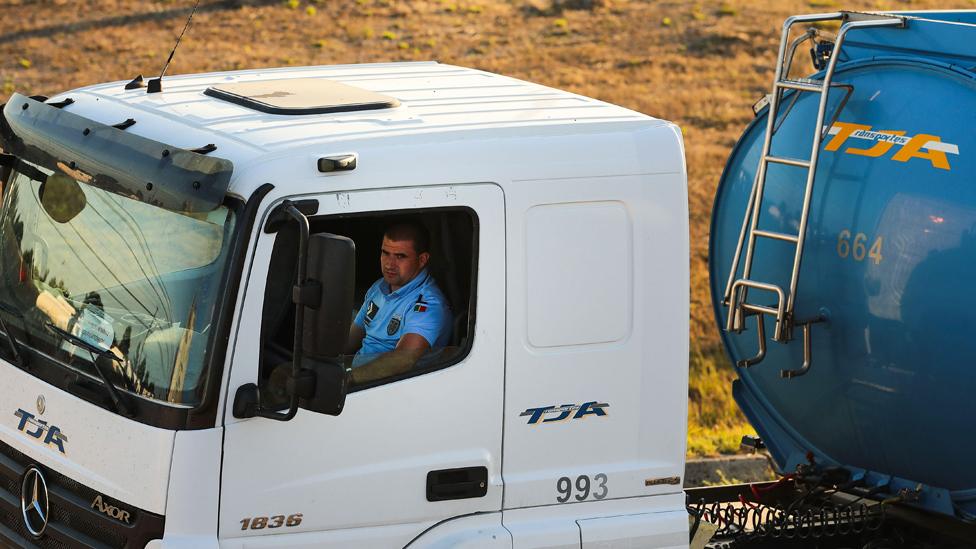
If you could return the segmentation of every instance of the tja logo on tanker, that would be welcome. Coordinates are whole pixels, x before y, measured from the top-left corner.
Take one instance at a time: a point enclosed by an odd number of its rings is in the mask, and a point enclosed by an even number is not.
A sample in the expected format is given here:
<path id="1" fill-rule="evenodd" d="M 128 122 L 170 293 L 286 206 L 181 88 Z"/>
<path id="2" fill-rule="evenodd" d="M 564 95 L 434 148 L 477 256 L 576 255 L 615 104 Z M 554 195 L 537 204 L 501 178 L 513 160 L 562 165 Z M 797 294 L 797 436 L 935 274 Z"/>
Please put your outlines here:
<path id="1" fill-rule="evenodd" d="M 947 154 L 959 155 L 958 145 L 943 142 L 940 136 L 928 134 L 919 134 L 907 137 L 905 130 L 874 130 L 868 125 L 843 122 L 838 121 L 833 124 L 828 133 L 832 137 L 825 147 L 826 151 L 838 151 L 850 138 L 873 142 L 873 146 L 865 148 L 848 147 L 841 152 L 862 156 L 873 157 L 885 156 L 896 145 L 900 147 L 890 158 L 895 161 L 906 162 L 912 158 L 927 159 L 935 169 L 951 170 Z"/>

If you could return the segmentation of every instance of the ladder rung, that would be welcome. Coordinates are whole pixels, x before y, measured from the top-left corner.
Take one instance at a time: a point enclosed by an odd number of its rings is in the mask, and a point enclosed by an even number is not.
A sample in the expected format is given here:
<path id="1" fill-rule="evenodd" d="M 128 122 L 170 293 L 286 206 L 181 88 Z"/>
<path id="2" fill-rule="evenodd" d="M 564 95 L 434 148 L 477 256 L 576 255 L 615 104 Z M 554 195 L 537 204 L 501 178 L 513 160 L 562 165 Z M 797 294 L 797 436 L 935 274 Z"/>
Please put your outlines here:
<path id="1" fill-rule="evenodd" d="M 753 235 L 763 237 L 797 243 L 799 239 L 798 236 L 782 233 L 775 232 L 756 229 L 753 231 Z"/>
<path id="2" fill-rule="evenodd" d="M 818 84 L 788 80 L 779 80 L 775 85 L 781 88 L 798 90 L 803 91 L 821 93 L 824 89 L 822 85 Z"/>
<path id="3" fill-rule="evenodd" d="M 771 156 L 767 155 L 765 158 L 767 162 L 777 163 L 782 164 L 799 167 L 806 168 L 810 168 L 811 164 L 809 161 L 804 160 L 785 157 L 781 157 Z"/>
<path id="4" fill-rule="evenodd" d="M 742 303 L 741 306 L 745 311 L 756 313 L 766 314 L 774 316 L 774 317 L 778 315 L 778 311 L 776 308 L 765 306 L 746 303 Z"/>

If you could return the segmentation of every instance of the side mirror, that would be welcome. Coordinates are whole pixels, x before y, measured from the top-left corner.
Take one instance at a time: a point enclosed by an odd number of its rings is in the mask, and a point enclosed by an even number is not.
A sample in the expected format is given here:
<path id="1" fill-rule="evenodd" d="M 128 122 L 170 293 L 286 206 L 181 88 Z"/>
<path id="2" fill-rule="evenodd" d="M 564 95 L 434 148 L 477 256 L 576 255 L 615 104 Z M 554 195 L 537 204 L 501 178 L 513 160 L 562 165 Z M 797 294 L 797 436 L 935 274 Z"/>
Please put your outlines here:
<path id="1" fill-rule="evenodd" d="M 287 389 L 290 394 L 298 395 L 298 407 L 309 411 L 328 415 L 337 416 L 342 412 L 348 390 L 348 377 L 342 364 L 337 361 L 318 361 L 304 357 L 302 361 L 302 367 L 295 382 Z"/>
<path id="2" fill-rule="evenodd" d="M 279 421 L 288 421 L 294 418 L 299 408 L 330 415 L 339 415 L 343 408 L 348 387 L 347 375 L 340 356 L 348 338 L 355 285 L 355 244 L 351 239 L 327 233 L 309 235 L 309 221 L 301 207 L 310 205 L 312 214 L 317 210 L 317 202 L 306 204 L 284 201 L 280 208 L 281 215 L 296 221 L 299 227 L 299 249 L 296 280 L 293 290 L 292 301 L 296 304 L 293 358 L 285 389 L 290 401 L 286 412 L 261 407 L 258 386 L 252 382 L 238 387 L 233 406 L 233 416 L 239 418 L 262 417 Z"/>
<path id="3" fill-rule="evenodd" d="M 347 342 L 352 319 L 351 314 L 354 305 L 356 244 L 349 238 L 327 233 L 320 233 L 309 236 L 308 249 L 307 278 L 318 283 L 320 289 L 317 303 L 306 307 L 303 335 L 303 352 L 307 357 L 319 360 L 336 358 L 341 354 Z"/>
<path id="4" fill-rule="evenodd" d="M 344 367 L 339 358 L 348 339 L 354 302 L 355 276 L 355 244 L 351 239 L 327 233 L 321 233 L 309 236 L 307 252 L 307 279 L 312 283 L 307 287 L 310 295 L 302 296 L 305 306 L 302 336 L 302 370 L 305 375 L 314 374 L 314 379 L 309 379 L 315 391 L 299 391 L 299 407 L 310 411 L 332 415 L 341 413 L 347 391 L 347 378 Z"/>

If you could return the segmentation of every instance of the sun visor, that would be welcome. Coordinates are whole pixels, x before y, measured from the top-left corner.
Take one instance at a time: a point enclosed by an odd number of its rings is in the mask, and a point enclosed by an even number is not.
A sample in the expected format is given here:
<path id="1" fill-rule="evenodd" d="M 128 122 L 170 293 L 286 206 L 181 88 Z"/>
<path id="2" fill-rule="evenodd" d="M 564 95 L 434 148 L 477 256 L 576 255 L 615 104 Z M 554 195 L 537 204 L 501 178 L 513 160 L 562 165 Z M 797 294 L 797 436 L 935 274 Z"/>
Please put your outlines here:
<path id="1" fill-rule="evenodd" d="M 4 151 L 55 171 L 65 173 L 84 183 L 118 194 L 170 210 L 182 212 L 209 212 L 222 205 L 234 166 L 229 160 L 208 156 L 148 139 L 117 128 L 96 122 L 56 107 L 15 93 L 5 106 L 0 124 L 0 137 Z"/>

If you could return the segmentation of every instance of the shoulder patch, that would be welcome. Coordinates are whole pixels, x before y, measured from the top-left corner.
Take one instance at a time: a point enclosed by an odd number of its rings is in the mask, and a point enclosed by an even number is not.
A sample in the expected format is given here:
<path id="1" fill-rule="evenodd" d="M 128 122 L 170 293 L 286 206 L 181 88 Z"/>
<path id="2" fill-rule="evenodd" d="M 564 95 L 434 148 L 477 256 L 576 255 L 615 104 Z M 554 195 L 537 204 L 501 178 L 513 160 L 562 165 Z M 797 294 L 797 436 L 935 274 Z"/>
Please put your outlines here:
<path id="1" fill-rule="evenodd" d="M 371 300 L 368 305 L 366 311 L 365 316 L 368 321 L 373 320 L 380 308 L 375 304 L 375 302 Z"/>

